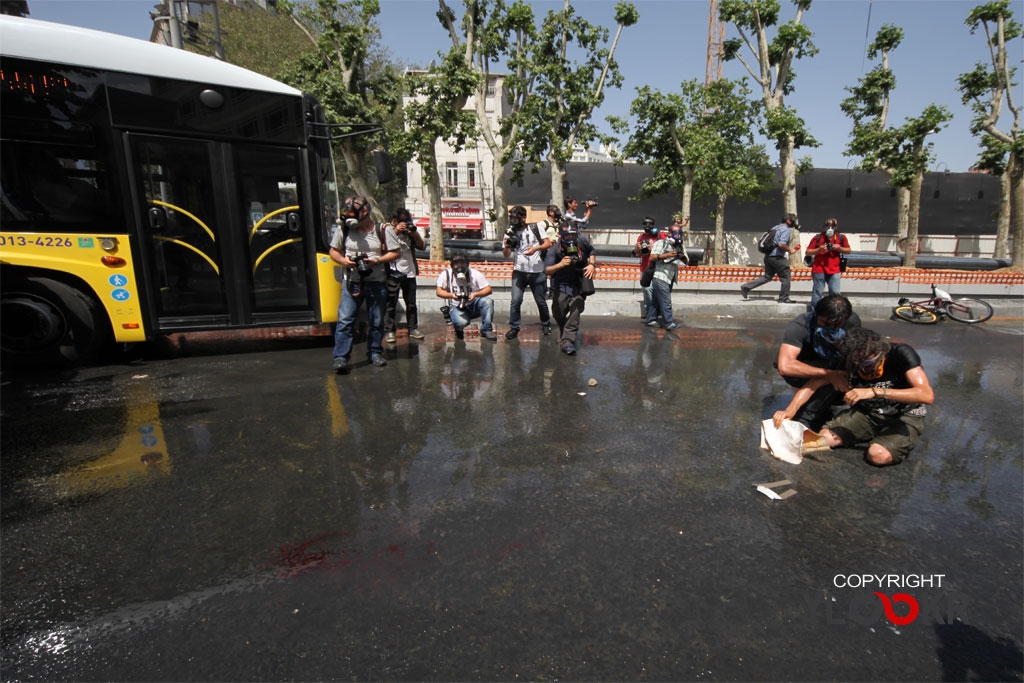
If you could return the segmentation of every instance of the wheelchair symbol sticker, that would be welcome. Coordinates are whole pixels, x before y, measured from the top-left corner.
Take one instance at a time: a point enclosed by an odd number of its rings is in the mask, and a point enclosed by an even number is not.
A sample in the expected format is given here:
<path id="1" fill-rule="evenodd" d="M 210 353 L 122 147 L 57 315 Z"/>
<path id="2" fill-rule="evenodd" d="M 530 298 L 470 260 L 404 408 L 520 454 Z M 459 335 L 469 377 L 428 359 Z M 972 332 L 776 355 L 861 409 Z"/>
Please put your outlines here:
<path id="1" fill-rule="evenodd" d="M 128 279 L 126 276 L 118 274 L 113 274 L 108 279 L 109 284 L 114 287 L 123 287 L 128 284 Z"/>
<path id="2" fill-rule="evenodd" d="M 122 302 L 129 300 L 131 295 L 129 291 L 125 289 L 118 288 L 111 291 L 111 296 L 114 300 Z"/>

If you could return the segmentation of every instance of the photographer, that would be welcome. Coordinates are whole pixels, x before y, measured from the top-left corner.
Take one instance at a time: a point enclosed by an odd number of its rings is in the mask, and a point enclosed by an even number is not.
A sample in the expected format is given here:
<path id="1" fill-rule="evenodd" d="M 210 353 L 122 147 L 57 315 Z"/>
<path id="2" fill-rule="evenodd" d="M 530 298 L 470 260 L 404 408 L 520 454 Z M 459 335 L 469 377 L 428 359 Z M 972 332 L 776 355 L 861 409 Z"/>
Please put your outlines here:
<path id="1" fill-rule="evenodd" d="M 539 311 L 543 334 L 549 335 L 552 329 L 549 311 L 545 297 L 546 275 L 544 271 L 543 255 L 546 249 L 551 248 L 551 241 L 542 230 L 541 224 L 537 223 L 527 225 L 525 219 L 527 212 L 523 206 L 515 206 L 510 210 L 509 217 L 510 225 L 503 244 L 503 256 L 507 259 L 514 250 L 515 254 L 512 275 L 509 326 L 505 339 L 515 339 L 520 332 L 521 318 L 521 309 L 525 290 L 528 286 L 532 292 Z"/>
<path id="2" fill-rule="evenodd" d="M 813 284 L 811 306 L 812 310 L 823 295 L 827 283 L 829 294 L 840 295 L 841 264 L 841 254 L 850 253 L 851 249 L 847 240 L 846 236 L 838 233 L 838 220 L 834 218 L 825 219 L 823 230 L 811 239 L 806 253 L 806 257 L 814 257 L 811 265 Z"/>
<path id="3" fill-rule="evenodd" d="M 400 256 L 389 264 L 387 275 L 387 300 L 385 316 L 385 341 L 390 344 L 396 343 L 396 325 L 398 297 L 402 295 L 406 314 L 408 334 L 411 339 L 422 340 L 425 336 L 418 331 L 418 311 L 416 303 L 416 296 L 418 268 L 414 249 L 425 249 L 424 238 L 419 234 L 409 211 L 403 207 L 393 212 L 387 231 L 388 240 L 393 240 L 400 244 Z"/>
<path id="4" fill-rule="evenodd" d="M 567 224 L 562 229 L 558 242 L 548 250 L 545 262 L 547 274 L 551 276 L 551 284 L 553 291 L 552 311 L 560 330 L 559 344 L 563 352 L 568 355 L 574 355 L 576 351 L 575 343 L 579 327 L 580 316 L 585 306 L 584 280 L 592 281 L 596 272 L 595 253 L 592 245 L 573 228 L 572 224 Z M 588 289 L 592 290 L 592 283 L 588 283 Z"/>
<path id="5" fill-rule="evenodd" d="M 671 288 L 678 278 L 678 266 L 688 264 L 683 244 L 681 226 L 676 222 L 669 234 L 656 242 L 650 250 L 650 261 L 656 265 L 651 285 L 652 291 L 652 302 L 648 309 L 645 326 L 657 326 L 659 314 L 666 330 L 673 330 L 680 326 L 674 321 L 671 303 Z"/>
<path id="6" fill-rule="evenodd" d="M 651 216 L 645 216 L 642 222 L 642 232 L 638 237 L 633 249 L 633 255 L 640 257 L 640 266 L 641 276 L 648 268 L 650 264 L 650 249 L 658 240 L 665 236 L 665 232 L 657 230 L 655 218 Z M 641 285 L 643 299 L 642 308 L 642 319 L 646 320 L 650 308 L 653 289 L 651 284 L 645 286 Z"/>
<path id="7" fill-rule="evenodd" d="M 589 227 L 589 221 L 594 207 L 598 206 L 598 202 L 593 200 L 588 200 L 584 202 L 584 215 L 580 218 L 577 212 L 580 206 L 578 201 L 574 197 L 570 197 L 565 200 L 566 211 L 564 215 L 564 221 L 579 234 Z"/>
<path id="8" fill-rule="evenodd" d="M 772 241 L 768 250 L 764 257 L 765 272 L 761 277 L 740 286 L 743 299 L 747 301 L 750 290 L 754 289 L 768 283 L 778 274 L 780 284 L 779 303 L 796 304 L 789 297 L 791 281 L 791 271 L 789 263 L 789 256 L 801 247 L 790 248 L 789 243 L 792 235 L 791 228 L 799 228 L 798 218 L 796 214 L 789 213 L 784 216 L 783 222 L 771 228 L 770 232 Z"/>
<path id="9" fill-rule="evenodd" d="M 333 368 L 340 374 L 347 372 L 352 347 L 354 326 L 362 303 L 366 301 L 370 327 L 368 335 L 367 353 L 371 363 L 379 368 L 388 364 L 383 357 L 384 318 L 387 294 L 386 264 L 400 257 L 400 246 L 393 236 L 388 238 L 384 224 L 376 226 L 370 215 L 369 203 L 364 196 L 346 197 L 341 210 L 342 226 L 333 236 L 329 253 L 332 260 L 346 268 L 335 335 Z"/>
<path id="10" fill-rule="evenodd" d="M 473 318 L 481 318 L 480 331 L 481 337 L 496 342 L 497 337 L 492 328 L 492 321 L 494 304 L 490 296 L 492 289 L 483 274 L 469 267 L 468 257 L 463 254 L 455 254 L 450 257 L 450 266 L 439 275 L 436 285 L 436 295 L 440 298 L 449 300 L 449 313 L 457 339 L 464 339 L 464 330 Z"/>

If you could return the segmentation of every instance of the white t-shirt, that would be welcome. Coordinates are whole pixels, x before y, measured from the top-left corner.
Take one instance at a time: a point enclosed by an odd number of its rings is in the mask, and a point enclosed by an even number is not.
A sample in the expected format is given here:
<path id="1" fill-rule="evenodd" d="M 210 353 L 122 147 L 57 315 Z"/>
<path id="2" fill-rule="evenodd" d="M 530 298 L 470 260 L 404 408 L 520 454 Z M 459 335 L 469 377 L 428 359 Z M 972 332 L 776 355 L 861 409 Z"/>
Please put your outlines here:
<path id="1" fill-rule="evenodd" d="M 488 282 L 482 273 L 472 268 L 469 269 L 467 281 L 469 292 L 462 292 L 449 266 L 438 277 L 436 286 L 455 295 L 468 294 L 479 291 L 489 286 Z"/>
<path id="2" fill-rule="evenodd" d="M 401 254 L 399 258 L 389 263 L 390 269 L 409 277 L 414 276 L 416 272 L 415 258 L 413 238 L 409 233 L 399 234 L 396 230 L 394 226 L 389 224 L 386 230 L 386 239 L 389 243 L 393 240 L 400 245 Z"/>
<path id="3" fill-rule="evenodd" d="M 539 246 L 540 242 L 547 237 L 545 233 L 546 226 L 537 223 L 536 230 L 528 225 L 516 233 L 520 241 L 515 253 L 513 270 L 526 273 L 534 273 L 543 272 L 545 268 L 541 253 L 538 251 L 530 255 L 524 254 L 530 247 Z M 540 240 L 536 237 L 540 234 Z"/>

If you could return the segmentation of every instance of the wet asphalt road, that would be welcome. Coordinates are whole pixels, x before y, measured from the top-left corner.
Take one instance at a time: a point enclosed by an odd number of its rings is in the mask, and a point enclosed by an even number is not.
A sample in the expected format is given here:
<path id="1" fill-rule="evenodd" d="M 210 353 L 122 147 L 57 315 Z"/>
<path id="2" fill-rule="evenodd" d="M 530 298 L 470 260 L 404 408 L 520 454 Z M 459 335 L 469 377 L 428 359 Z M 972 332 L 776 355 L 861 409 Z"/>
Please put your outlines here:
<path id="1" fill-rule="evenodd" d="M 436 325 L 418 346 L 401 340 L 386 369 L 359 364 L 348 377 L 330 373 L 330 345 L 324 339 L 151 346 L 133 361 L 55 374 L 3 374 L 2 407 L 2 673 L 3 680 L 811 680 L 1022 680 L 1022 603 L 1024 330 L 1019 319 L 968 327 L 949 322 L 928 328 L 882 321 L 868 325 L 916 347 L 937 394 L 921 443 L 905 464 L 887 469 L 870 468 L 854 448 L 813 456 L 797 467 L 774 460 L 758 449 L 758 421 L 786 403 L 790 393 L 771 367 L 785 321 L 692 321 L 672 334 L 584 314 L 585 347 L 569 359 L 534 324 L 515 342 L 456 342 Z M 910 588 L 836 587 L 836 578 L 862 574 L 941 575 L 941 586 Z M 909 626 L 887 620 L 875 591 L 913 595 L 921 611 Z M 753 485 L 789 477 L 797 494 L 783 501 L 768 500 Z"/>

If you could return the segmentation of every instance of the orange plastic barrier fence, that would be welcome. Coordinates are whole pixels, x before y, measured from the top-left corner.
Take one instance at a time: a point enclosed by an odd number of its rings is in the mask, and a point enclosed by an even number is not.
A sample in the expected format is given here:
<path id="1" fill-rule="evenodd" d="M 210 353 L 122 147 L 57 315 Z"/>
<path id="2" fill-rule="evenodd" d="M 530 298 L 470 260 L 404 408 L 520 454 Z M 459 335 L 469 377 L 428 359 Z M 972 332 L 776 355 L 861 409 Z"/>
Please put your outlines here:
<path id="1" fill-rule="evenodd" d="M 970 271 L 923 269 L 907 269 L 896 267 L 883 268 L 850 268 L 843 275 L 843 279 L 860 279 L 899 280 L 910 283 L 934 284 L 986 284 L 1009 285 L 1024 284 L 1024 273 L 1001 271 Z M 752 268 L 733 266 L 698 266 L 679 268 L 679 282 L 745 282 L 755 279 L 763 272 L 763 268 Z M 639 264 L 603 263 L 598 262 L 596 281 L 637 281 L 640 276 Z M 507 279 L 511 277 L 512 262 L 481 262 L 470 264 L 488 279 Z M 447 265 L 441 262 L 419 261 L 420 275 L 437 277 Z M 793 281 L 811 281 L 811 269 L 799 268 L 791 270 Z"/>

